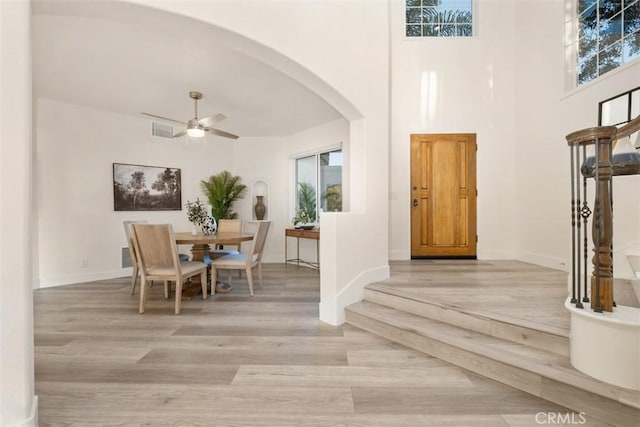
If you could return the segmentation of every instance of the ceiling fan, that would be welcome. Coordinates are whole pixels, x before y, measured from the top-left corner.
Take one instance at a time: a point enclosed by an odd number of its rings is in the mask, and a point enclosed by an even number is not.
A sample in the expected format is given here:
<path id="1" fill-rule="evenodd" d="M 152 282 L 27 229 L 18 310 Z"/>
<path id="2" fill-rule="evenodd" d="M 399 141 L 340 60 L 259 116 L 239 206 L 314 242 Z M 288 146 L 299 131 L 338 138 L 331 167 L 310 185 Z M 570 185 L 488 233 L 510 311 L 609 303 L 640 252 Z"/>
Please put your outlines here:
<path id="1" fill-rule="evenodd" d="M 218 113 L 202 119 L 198 119 L 198 115 L 197 104 L 198 100 L 202 98 L 202 93 L 195 91 L 190 91 L 189 96 L 193 99 L 195 104 L 194 117 L 186 122 L 143 112 L 140 114 L 162 120 L 178 123 L 186 126 L 186 128 L 173 135 L 173 139 L 187 134 L 191 137 L 203 137 L 206 132 L 220 136 L 233 139 L 237 139 L 240 138 L 236 135 L 211 127 L 210 126 L 223 120 L 227 117 L 223 114 Z"/>

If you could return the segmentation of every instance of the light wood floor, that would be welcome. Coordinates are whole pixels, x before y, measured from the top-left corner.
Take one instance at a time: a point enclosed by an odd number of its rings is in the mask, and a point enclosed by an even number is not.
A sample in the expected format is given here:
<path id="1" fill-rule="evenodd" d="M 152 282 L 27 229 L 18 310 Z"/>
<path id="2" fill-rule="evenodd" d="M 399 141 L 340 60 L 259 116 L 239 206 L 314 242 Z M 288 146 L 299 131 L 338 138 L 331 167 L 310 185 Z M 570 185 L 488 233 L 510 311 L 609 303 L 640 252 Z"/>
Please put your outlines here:
<path id="1" fill-rule="evenodd" d="M 129 296 L 129 278 L 94 282 L 35 291 L 35 376 L 40 425 L 177 426 L 275 426 L 298 425 L 327 426 L 537 426 L 547 413 L 565 414 L 571 411 L 347 325 L 334 328 L 318 321 L 319 277 L 315 270 L 272 264 L 265 266 L 265 289 L 256 288 L 254 299 L 249 296 L 246 280 L 233 278 L 234 291 L 205 300 L 183 301 L 181 315 L 173 315 L 172 301 L 162 298 L 162 285 L 152 288 L 144 315 L 137 314 L 137 295 Z M 472 261 L 457 265 L 442 261 L 443 276 L 458 279 L 447 287 L 454 293 L 470 280 L 478 280 L 476 293 L 465 292 L 466 297 L 483 294 L 501 270 L 524 280 L 535 279 L 528 264 L 505 262 L 484 263 Z M 410 288 L 433 282 L 434 262 L 416 261 L 392 264 L 392 278 Z M 604 425 L 588 419 L 586 426 Z M 518 282 L 512 289 L 521 289 Z"/>
<path id="2" fill-rule="evenodd" d="M 402 293 L 418 300 L 425 299 L 474 312 L 490 314 L 491 318 L 498 319 L 503 318 L 522 326 L 553 332 L 569 337 L 570 315 L 563 305 L 568 294 L 567 285 L 567 273 L 561 271 L 513 260 L 488 261 L 466 260 L 421 260 L 392 263 L 392 278 L 380 284 L 402 291 Z"/>

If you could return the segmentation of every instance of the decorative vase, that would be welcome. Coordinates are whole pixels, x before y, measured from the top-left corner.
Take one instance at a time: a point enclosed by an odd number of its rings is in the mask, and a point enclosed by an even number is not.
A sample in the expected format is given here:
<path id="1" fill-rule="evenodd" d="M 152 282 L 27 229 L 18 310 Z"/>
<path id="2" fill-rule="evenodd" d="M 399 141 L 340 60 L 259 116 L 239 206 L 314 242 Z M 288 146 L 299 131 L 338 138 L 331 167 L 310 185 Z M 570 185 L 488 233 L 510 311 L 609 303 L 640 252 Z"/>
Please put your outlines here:
<path id="1" fill-rule="evenodd" d="M 198 234 L 198 228 L 196 224 L 194 223 L 192 223 L 192 235 L 194 235 L 194 236 Z"/>
<path id="2" fill-rule="evenodd" d="M 203 234 L 206 235 L 211 235 L 215 233 L 217 229 L 217 225 L 216 220 L 212 216 L 208 216 L 207 218 L 201 226 Z"/>
<path id="3" fill-rule="evenodd" d="M 263 220 L 265 215 L 266 208 L 263 201 L 264 196 L 256 196 L 257 201 L 254 207 L 255 214 L 257 220 Z"/>

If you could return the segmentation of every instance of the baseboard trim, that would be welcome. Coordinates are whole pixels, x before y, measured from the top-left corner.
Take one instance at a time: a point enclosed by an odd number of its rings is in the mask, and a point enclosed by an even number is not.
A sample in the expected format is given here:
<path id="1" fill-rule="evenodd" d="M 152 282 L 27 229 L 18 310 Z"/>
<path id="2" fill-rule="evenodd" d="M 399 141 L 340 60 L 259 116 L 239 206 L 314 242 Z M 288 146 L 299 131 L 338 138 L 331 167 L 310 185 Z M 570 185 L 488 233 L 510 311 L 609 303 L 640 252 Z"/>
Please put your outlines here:
<path id="1" fill-rule="evenodd" d="M 389 260 L 394 261 L 409 260 L 410 258 L 410 252 L 405 250 L 390 250 L 389 253 Z"/>
<path id="2" fill-rule="evenodd" d="M 477 260 L 495 260 L 510 259 L 514 259 L 514 253 L 510 251 L 488 250 L 484 249 L 484 251 L 481 246 L 478 246 L 477 253 Z"/>
<path id="3" fill-rule="evenodd" d="M 390 269 L 388 265 L 383 266 L 367 270 L 362 272 L 357 276 L 333 298 L 319 303 L 319 317 L 321 321 L 335 326 L 342 325 L 345 321 L 345 308 L 350 305 L 363 300 L 364 296 L 364 289 L 366 285 L 390 278 Z"/>
<path id="4" fill-rule="evenodd" d="M 72 284 L 111 279 L 129 276 L 132 274 L 132 268 L 122 268 L 124 269 L 110 271 L 90 273 L 59 276 L 42 277 L 37 280 L 38 286 L 34 289 L 53 287 Z"/>
<path id="5" fill-rule="evenodd" d="M 516 258 L 517 260 L 534 264 L 550 268 L 563 271 L 569 271 L 570 267 L 570 260 L 535 253 L 520 251 L 516 253 Z"/>
<path id="6" fill-rule="evenodd" d="M 32 404 L 30 412 L 29 417 L 12 425 L 18 427 L 38 427 L 38 396 L 34 395 L 32 400 Z"/>

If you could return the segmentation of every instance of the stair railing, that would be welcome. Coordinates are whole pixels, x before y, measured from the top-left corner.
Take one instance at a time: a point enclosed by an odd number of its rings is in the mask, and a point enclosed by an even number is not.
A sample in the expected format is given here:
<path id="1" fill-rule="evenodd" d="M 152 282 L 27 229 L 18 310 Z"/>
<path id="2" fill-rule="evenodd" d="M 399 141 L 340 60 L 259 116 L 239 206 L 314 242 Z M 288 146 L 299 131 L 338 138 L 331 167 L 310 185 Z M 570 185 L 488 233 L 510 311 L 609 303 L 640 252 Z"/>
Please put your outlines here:
<path id="1" fill-rule="evenodd" d="M 614 126 L 603 126 L 585 129 L 571 133 L 565 137 L 570 148 L 571 174 L 571 212 L 572 234 L 572 261 L 571 270 L 572 295 L 571 302 L 578 308 L 583 308 L 583 302 L 590 302 L 592 310 L 596 312 L 612 312 L 615 305 L 613 294 L 613 238 L 612 177 L 618 175 L 640 174 L 640 156 L 636 151 L 637 163 L 616 164 L 611 153 L 614 142 L 640 131 L 640 115 L 619 129 Z M 591 290 L 589 297 L 587 270 L 588 247 L 587 226 L 592 213 L 592 237 L 594 248 L 594 255 L 592 259 L 593 268 L 590 280 Z M 587 178 L 594 178 L 595 186 L 593 213 L 587 202 Z M 587 157 L 587 146 L 594 146 L 595 156 Z"/>

